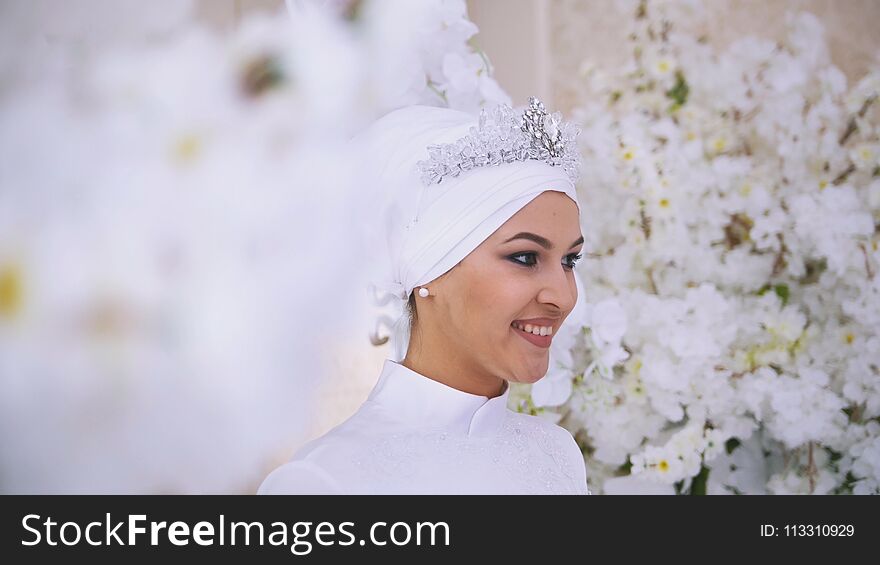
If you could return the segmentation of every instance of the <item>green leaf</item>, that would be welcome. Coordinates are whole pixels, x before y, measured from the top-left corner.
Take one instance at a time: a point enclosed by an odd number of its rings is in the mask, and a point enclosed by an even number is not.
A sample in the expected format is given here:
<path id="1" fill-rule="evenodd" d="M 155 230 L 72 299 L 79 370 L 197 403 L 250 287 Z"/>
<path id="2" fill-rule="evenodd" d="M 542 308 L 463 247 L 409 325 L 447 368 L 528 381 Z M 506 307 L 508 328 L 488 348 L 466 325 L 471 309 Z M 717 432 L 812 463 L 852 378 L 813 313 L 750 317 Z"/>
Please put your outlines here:
<path id="1" fill-rule="evenodd" d="M 731 438 L 726 441 L 725 446 L 726 453 L 729 455 L 742 443 L 736 438 Z"/>
<path id="2" fill-rule="evenodd" d="M 774 286 L 774 290 L 777 295 L 782 301 L 783 307 L 787 304 L 789 297 L 790 293 L 789 288 L 786 284 L 779 284 Z"/>
<path id="3" fill-rule="evenodd" d="M 687 102 L 687 100 L 689 93 L 689 87 L 683 74 L 679 69 L 676 73 L 676 82 L 672 88 L 666 92 L 666 96 L 673 100 L 678 108 L 682 106 Z"/>
<path id="4" fill-rule="evenodd" d="M 706 495 L 706 490 L 709 473 L 710 470 L 703 464 L 700 471 L 693 479 L 689 494 L 692 495 Z"/>
<path id="5" fill-rule="evenodd" d="M 757 291 L 758 296 L 763 296 L 766 292 L 772 289 L 777 296 L 781 299 L 783 307 L 785 306 L 789 300 L 790 292 L 788 285 L 784 284 L 780 284 L 774 285 L 766 284 Z"/>

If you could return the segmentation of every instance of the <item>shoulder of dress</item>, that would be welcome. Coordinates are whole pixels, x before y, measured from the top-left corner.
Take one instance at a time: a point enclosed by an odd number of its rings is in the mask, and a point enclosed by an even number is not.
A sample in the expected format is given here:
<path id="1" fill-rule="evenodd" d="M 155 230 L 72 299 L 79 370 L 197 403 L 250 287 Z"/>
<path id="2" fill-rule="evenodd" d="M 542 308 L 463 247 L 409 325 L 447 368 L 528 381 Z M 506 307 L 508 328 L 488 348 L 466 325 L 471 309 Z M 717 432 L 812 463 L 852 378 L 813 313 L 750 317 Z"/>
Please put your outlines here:
<path id="1" fill-rule="evenodd" d="M 321 466 L 310 460 L 297 460 L 288 462 L 273 470 L 263 481 L 255 494 L 259 495 L 307 495 L 330 494 L 343 494 L 344 490 L 338 482 Z"/>
<path id="2" fill-rule="evenodd" d="M 546 418 L 540 416 L 522 413 L 508 409 L 508 417 L 525 425 L 542 430 L 561 440 L 569 441 L 573 441 L 572 435 L 568 430 Z"/>
<path id="3" fill-rule="evenodd" d="M 368 399 L 355 413 L 320 436 L 305 443 L 297 450 L 291 460 L 306 459 L 320 459 L 330 453 L 346 450 L 361 444 L 370 437 L 382 432 L 392 424 L 384 418 L 384 414 Z"/>
<path id="4" fill-rule="evenodd" d="M 375 437 L 381 437 L 391 425 L 376 408 L 373 403 L 368 400 L 351 416 L 319 436 L 301 445 L 285 465 L 295 469 L 297 464 L 323 470 L 328 477 L 339 477 L 339 481 L 348 474 L 349 460 L 352 453 Z"/>
<path id="5" fill-rule="evenodd" d="M 565 453 L 564 457 L 568 462 L 575 474 L 584 494 L 589 494 L 586 478 L 586 466 L 583 452 L 571 432 L 567 429 L 543 417 L 509 410 L 508 417 L 513 421 L 529 427 L 552 439 L 558 453 Z"/>
<path id="6" fill-rule="evenodd" d="M 411 432 L 401 428 L 400 422 L 376 403 L 367 400 L 352 415 L 323 434 L 301 445 L 290 459 L 270 474 L 259 488 L 257 494 L 317 494 L 354 493 L 365 484 L 359 474 L 364 470 L 358 464 L 360 459 L 367 456 L 379 446 L 389 442 L 391 446 L 408 445 L 405 440 Z"/>

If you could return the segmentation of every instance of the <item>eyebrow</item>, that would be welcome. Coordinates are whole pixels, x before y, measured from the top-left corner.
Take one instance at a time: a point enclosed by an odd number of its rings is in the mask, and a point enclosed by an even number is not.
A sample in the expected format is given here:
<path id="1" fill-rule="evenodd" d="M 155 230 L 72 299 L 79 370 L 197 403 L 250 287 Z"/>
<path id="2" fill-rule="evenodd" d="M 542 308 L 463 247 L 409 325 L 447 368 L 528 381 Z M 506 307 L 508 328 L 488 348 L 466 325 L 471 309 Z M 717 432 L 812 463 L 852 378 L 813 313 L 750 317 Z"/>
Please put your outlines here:
<path id="1" fill-rule="evenodd" d="M 548 250 L 553 249 L 553 244 L 548 239 L 536 234 L 528 232 L 520 232 L 502 243 L 507 243 L 516 239 L 525 239 L 533 241 Z M 570 247 L 570 249 L 584 242 L 584 237 L 582 236 L 574 242 Z"/>

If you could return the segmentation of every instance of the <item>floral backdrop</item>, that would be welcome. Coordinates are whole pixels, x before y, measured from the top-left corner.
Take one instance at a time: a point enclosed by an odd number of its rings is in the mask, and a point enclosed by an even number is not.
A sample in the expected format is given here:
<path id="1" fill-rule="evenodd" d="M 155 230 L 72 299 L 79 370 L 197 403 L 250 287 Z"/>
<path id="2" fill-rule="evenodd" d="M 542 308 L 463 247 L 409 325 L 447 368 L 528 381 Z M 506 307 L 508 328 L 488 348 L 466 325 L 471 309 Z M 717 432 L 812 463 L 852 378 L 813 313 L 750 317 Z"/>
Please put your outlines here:
<path id="1" fill-rule="evenodd" d="M 589 305 L 581 314 L 582 333 L 558 351 L 557 367 L 520 405 L 558 417 L 580 439 L 593 489 L 636 492 L 880 494 L 880 250 L 880 124 L 878 68 L 853 85 L 830 61 L 821 23 L 809 13 L 790 13 L 787 36 L 779 42 L 744 37 L 719 53 L 702 38 L 680 31 L 681 25 L 701 16 L 700 2 L 627 2 L 618 4 L 630 14 L 629 65 L 616 69 L 598 68 L 585 56 L 581 71 L 568 87 L 583 89 L 585 102 L 573 110 L 573 118 L 582 124 L 584 223 L 587 255 L 579 266 Z"/>
<path id="2" fill-rule="evenodd" d="M 277 13 L 252 13 L 228 35 L 200 24 L 189 1 L 40 1 L 0 4 L 0 273 L 0 492 L 249 493 L 303 436 L 315 413 L 315 393 L 346 339 L 367 346 L 373 316 L 358 277 L 370 266 L 360 227 L 377 191 L 349 168 L 346 140 L 358 128 L 393 108 L 416 102 L 476 112 L 484 105 L 510 101 L 479 46 L 463 0 L 288 1 Z M 631 17 L 630 65 L 615 69 L 590 64 L 589 53 L 569 86 L 585 94 L 569 117 L 581 124 L 584 260 L 578 265 L 582 300 L 553 346 L 551 372 L 534 387 L 515 386 L 511 407 L 552 419 L 571 430 L 583 448 L 592 492 L 744 493 L 877 493 L 880 488 L 880 302 L 878 298 L 880 187 L 878 71 L 851 85 L 830 61 L 821 23 L 808 13 L 791 14 L 789 35 L 780 43 L 744 38 L 720 52 L 686 31 L 685 22 L 701 17 L 699 1 L 615 3 Z"/>

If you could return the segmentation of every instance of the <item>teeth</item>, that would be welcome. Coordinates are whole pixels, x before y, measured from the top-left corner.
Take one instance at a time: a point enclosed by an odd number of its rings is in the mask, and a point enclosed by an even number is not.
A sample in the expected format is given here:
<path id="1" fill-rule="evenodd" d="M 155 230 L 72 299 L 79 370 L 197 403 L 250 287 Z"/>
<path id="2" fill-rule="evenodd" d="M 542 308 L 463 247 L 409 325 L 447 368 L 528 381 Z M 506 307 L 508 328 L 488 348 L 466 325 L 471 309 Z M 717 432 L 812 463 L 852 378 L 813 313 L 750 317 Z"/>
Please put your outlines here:
<path id="1" fill-rule="evenodd" d="M 552 326 L 548 327 L 544 327 L 535 325 L 527 324 L 524 326 L 518 323 L 514 322 L 512 325 L 517 328 L 532 334 L 541 336 L 552 335 Z"/>

